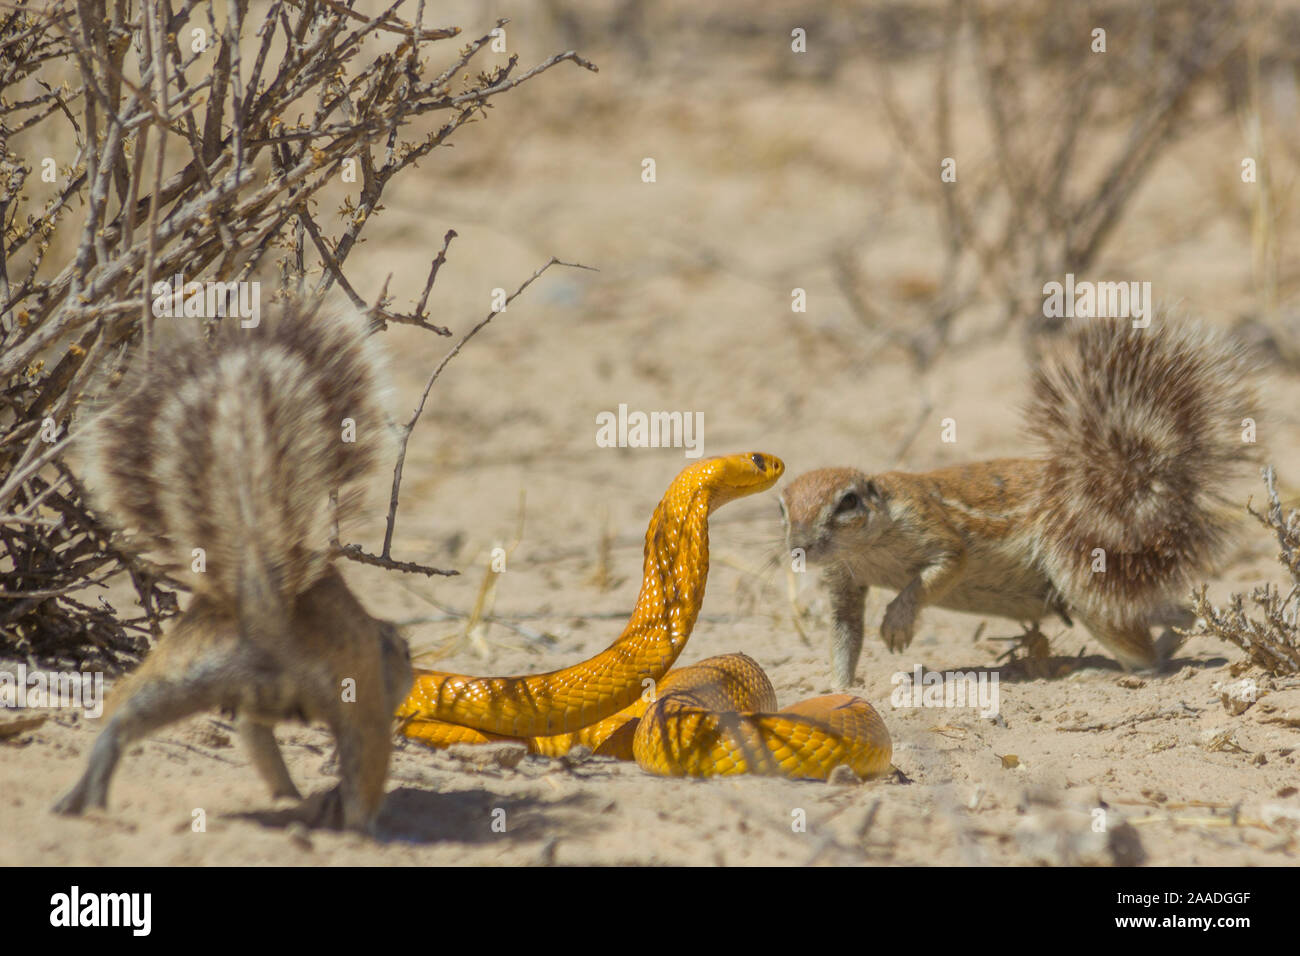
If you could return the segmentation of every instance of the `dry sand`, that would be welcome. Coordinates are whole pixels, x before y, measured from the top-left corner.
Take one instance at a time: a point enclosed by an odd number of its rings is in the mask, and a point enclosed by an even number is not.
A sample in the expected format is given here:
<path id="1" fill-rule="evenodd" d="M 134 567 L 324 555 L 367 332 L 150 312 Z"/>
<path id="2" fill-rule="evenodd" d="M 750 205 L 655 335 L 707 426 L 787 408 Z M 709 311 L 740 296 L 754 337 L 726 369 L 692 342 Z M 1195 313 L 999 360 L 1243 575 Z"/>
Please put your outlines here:
<path id="1" fill-rule="evenodd" d="M 831 253 L 849 246 L 883 296 L 932 280 L 940 263 L 931 210 L 905 189 L 865 68 L 847 62 L 829 85 L 774 70 L 786 40 L 722 36 L 704 57 L 698 36 L 647 68 L 596 36 L 584 48 L 603 71 L 558 70 L 517 91 L 391 191 L 350 269 L 371 300 L 389 272 L 400 304 L 416 295 L 445 229 L 459 231 L 435 292 L 436 318 L 460 334 L 487 311 L 492 288 L 511 289 L 552 255 L 600 268 L 600 273 L 551 270 L 465 350 L 438 381 L 407 458 L 395 556 L 461 569 L 460 578 L 424 580 L 351 565 L 344 569 L 372 612 L 404 622 L 416 652 L 451 647 L 436 667 L 501 675 L 562 667 L 601 650 L 618 634 L 639 582 L 641 533 L 659 495 L 686 461 L 681 450 L 600 449 L 595 442 L 597 412 L 616 409 L 703 411 L 705 454 L 760 450 L 784 457 L 790 475 L 826 464 L 889 468 L 927 402 L 932 407 L 900 466 L 918 470 L 972 458 L 1031 452 L 1016 410 L 1026 394 L 1025 358 L 1016 336 L 989 337 L 979 309 L 957 323 L 954 348 L 923 376 L 861 328 L 832 279 Z M 1207 637 L 1188 642 L 1167 674 L 1125 676 L 1083 629 L 1044 622 L 1054 655 L 1039 674 L 1004 668 L 996 720 L 970 709 L 892 708 L 891 675 L 918 666 L 947 670 L 995 667 L 1017 625 L 929 609 L 908 652 L 891 656 L 874 633 L 889 594 L 872 593 L 857 690 L 883 713 L 903 777 L 853 787 L 766 779 L 664 780 L 602 758 L 569 764 L 497 747 L 463 756 L 401 745 L 394 758 L 380 841 L 288 825 L 292 807 L 272 804 L 223 718 L 200 715 L 133 746 L 121 765 L 106 813 L 59 819 L 48 808 L 83 770 L 96 723 L 56 711 L 43 725 L 0 743 L 0 861 L 11 864 L 995 864 L 1145 860 L 1148 864 L 1291 865 L 1298 859 L 1300 686 L 1233 668 L 1241 653 Z M 1249 222 L 1232 194 L 1236 126 L 1226 122 L 1202 129 L 1167 155 L 1136 199 L 1095 274 L 1136 276 L 1212 324 L 1227 325 L 1253 303 Z M 712 524 L 713 566 L 706 606 L 681 662 L 742 650 L 767 668 L 783 704 L 829 690 L 825 606 L 810 575 L 800 585 L 808 642 L 790 620 L 774 492 L 723 509 Z M 1248 526 L 1210 583 L 1215 598 L 1281 576 L 1265 534 Z M 278 733 L 299 788 L 316 796 L 332 785 L 331 742 L 323 728 L 283 726 Z M 401 407 L 411 407 L 449 341 L 408 329 L 385 336 L 398 370 Z M 1300 481 L 1295 376 L 1276 375 L 1267 395 L 1276 416 L 1267 439 L 1282 477 Z M 466 641 L 463 621 L 439 619 L 472 606 L 492 548 L 513 542 L 523 504 L 523 533 L 494 594 L 494 613 L 517 627 L 493 624 Z M 515 12 L 510 38 L 528 64 L 566 41 L 541 15 Z M 1242 715 L 1225 711 L 1218 688 L 1242 675 L 1256 678 L 1263 696 Z M 491 22 L 479 5 L 453 5 L 444 18 L 477 35 Z M 354 536 L 372 549 L 383 534 L 379 510 Z M 958 443 L 939 442 L 939 420 L 958 418 Z M 791 314 L 791 288 L 807 289 L 809 312 Z M 641 160 L 656 158 L 658 182 L 641 182 Z M 1107 809 L 1108 834 L 1093 834 L 1094 809 Z M 206 833 L 192 831 L 194 809 L 206 811 Z M 1233 499 L 1263 491 L 1249 476 Z"/>

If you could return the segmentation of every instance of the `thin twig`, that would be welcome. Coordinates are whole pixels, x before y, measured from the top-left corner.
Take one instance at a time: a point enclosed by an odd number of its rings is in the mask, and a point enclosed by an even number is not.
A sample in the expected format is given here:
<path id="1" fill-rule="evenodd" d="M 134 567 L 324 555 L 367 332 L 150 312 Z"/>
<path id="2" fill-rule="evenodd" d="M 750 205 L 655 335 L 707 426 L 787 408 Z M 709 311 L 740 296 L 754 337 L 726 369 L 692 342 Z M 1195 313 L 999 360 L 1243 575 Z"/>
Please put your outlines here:
<path id="1" fill-rule="evenodd" d="M 466 334 L 444 357 L 427 380 L 419 403 L 408 423 L 401 429 L 382 555 L 385 559 L 390 555 L 398 505 L 403 466 L 410 437 L 424 409 L 432 387 L 449 362 L 457 355 L 467 342 L 485 327 L 519 295 L 553 265 L 596 271 L 591 267 L 580 264 L 564 262 L 554 257 L 538 269 L 528 278 L 508 297 L 500 310 L 492 310 Z"/>
<path id="2" fill-rule="evenodd" d="M 456 570 L 441 569 L 412 562 L 398 561 L 385 556 L 372 555 L 364 551 L 359 545 L 352 544 L 341 547 L 338 552 L 341 556 L 360 563 L 408 573 L 419 573 L 428 576 L 438 575 L 447 576 L 457 576 L 460 572 Z"/>

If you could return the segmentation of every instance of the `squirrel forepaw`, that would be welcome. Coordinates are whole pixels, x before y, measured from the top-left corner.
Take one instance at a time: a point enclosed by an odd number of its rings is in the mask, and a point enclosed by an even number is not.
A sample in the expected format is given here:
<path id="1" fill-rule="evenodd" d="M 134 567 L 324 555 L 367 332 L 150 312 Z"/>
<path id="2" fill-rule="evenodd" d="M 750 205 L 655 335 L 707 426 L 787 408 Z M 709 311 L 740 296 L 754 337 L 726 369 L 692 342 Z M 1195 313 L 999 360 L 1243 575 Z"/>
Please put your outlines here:
<path id="1" fill-rule="evenodd" d="M 915 627 L 916 605 L 903 591 L 887 606 L 880 630 L 882 638 L 891 651 L 900 652 L 906 649 L 912 641 Z"/>

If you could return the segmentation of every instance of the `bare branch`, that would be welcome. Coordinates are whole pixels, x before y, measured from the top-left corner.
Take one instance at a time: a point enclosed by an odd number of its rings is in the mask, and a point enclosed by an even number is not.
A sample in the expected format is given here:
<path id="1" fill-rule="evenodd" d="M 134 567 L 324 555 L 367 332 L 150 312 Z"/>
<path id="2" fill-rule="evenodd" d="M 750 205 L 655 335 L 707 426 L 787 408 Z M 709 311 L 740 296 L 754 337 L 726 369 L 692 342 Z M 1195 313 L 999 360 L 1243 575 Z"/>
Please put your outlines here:
<path id="1" fill-rule="evenodd" d="M 593 271 L 598 271 L 584 265 L 564 262 L 553 257 L 530 276 L 506 299 L 502 309 L 491 311 L 462 337 L 460 341 L 446 354 L 427 380 L 420 401 L 411 418 L 402 429 L 400 434 L 382 555 L 385 559 L 389 557 L 395 525 L 403 467 L 410 436 L 424 409 L 432 387 L 449 362 L 458 354 L 466 343 L 485 327 L 521 293 L 552 266 L 556 265 Z M 450 234 L 446 241 L 450 242 Z"/>
<path id="2" fill-rule="evenodd" d="M 391 0 L 377 16 L 363 15 L 341 0 L 269 0 L 262 16 L 250 16 L 249 0 L 128 3 L 123 0 L 54 0 L 0 16 L 0 478 L 0 582 L 11 599 L 0 603 L 1 652 L 113 664 L 144 649 L 143 636 L 176 607 L 176 583 L 113 540 L 62 457 L 65 447 L 42 440 L 53 424 L 62 436 L 76 433 L 90 389 L 111 391 L 119 362 L 147 361 L 153 344 L 155 278 L 229 282 L 259 278 L 277 256 L 287 291 L 324 293 L 334 284 L 380 328 L 399 322 L 450 336 L 427 315 L 432 288 L 455 233 L 449 230 L 410 315 L 390 310 L 387 286 L 349 273 L 348 259 L 368 222 L 383 211 L 383 192 L 394 177 L 449 141 L 465 124 L 484 116 L 495 98 L 565 61 L 595 69 L 572 51 L 551 57 L 517 76 L 514 61 L 459 82 L 465 64 L 491 37 L 450 52 L 425 75 L 421 62 L 460 29 L 425 27 L 424 1 Z M 313 203 L 355 161 L 364 178 L 341 236 L 334 236 L 313 216 Z M 18 158 L 33 142 L 57 144 L 59 183 L 32 201 L 23 182 L 31 172 Z M 145 616 L 129 619 L 105 602 L 86 604 L 80 594 L 119 572 L 129 573 Z M 394 559 L 386 552 L 376 557 L 350 545 L 341 555 L 402 572 L 449 573 Z M 187 23 L 206 25 L 204 49 L 182 46 Z M 388 53 L 365 41 L 382 33 L 399 37 Z M 416 10 L 413 25 L 397 15 L 403 7 Z M 422 116 L 444 112 L 443 122 L 428 124 Z"/>

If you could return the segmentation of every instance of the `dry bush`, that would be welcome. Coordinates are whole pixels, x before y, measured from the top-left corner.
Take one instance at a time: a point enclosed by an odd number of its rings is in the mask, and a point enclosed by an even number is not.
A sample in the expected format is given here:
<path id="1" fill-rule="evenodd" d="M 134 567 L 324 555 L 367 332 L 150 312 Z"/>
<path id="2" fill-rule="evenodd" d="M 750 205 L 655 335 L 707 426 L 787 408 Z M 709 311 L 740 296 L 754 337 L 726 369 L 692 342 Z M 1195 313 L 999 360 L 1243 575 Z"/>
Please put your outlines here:
<path id="1" fill-rule="evenodd" d="M 348 258 L 377 214 L 386 185 L 487 111 L 496 97 L 565 60 L 596 69 L 570 50 L 522 72 L 516 58 L 471 77 L 466 71 L 493 37 L 486 35 L 442 56 L 436 69 L 425 66 L 460 29 L 426 26 L 425 3 L 397 1 L 372 18 L 337 0 L 234 0 L 224 5 L 182 0 L 60 0 L 0 7 L 0 559 L 0 656 L 110 664 L 139 653 L 160 619 L 175 608 L 174 582 L 119 548 L 91 510 L 62 455 L 77 406 L 133 346 L 147 363 L 153 342 L 153 283 L 180 274 L 188 281 L 242 282 L 278 273 L 277 295 L 324 295 L 335 285 L 381 328 L 394 321 L 449 335 L 428 321 L 424 306 L 447 243 L 434 259 L 423 295 L 410 313 L 392 310 L 385 288 L 369 308 L 345 272 Z M 334 236 L 313 205 L 328 184 L 341 182 L 345 163 L 356 170 L 357 201 L 344 200 L 342 233 Z M 123 570 L 130 574 L 143 612 L 130 618 L 88 592 Z M 413 23 L 396 16 L 402 6 L 414 12 Z M 57 158 L 55 183 L 43 177 Z"/>
<path id="2" fill-rule="evenodd" d="M 951 0 L 933 19 L 936 42 L 917 56 L 931 76 L 928 102 L 900 94 L 895 57 L 872 48 L 877 93 L 918 194 L 935 210 L 940 258 L 932 288 L 903 302 L 880 302 L 879 289 L 867 296 L 862 249 L 846 249 L 836 258 L 841 285 L 859 317 L 876 333 L 907 348 L 919 366 L 926 367 L 946 345 L 953 320 L 972 305 L 994 301 L 1003 315 L 1000 331 L 1041 310 L 1042 283 L 1085 272 L 1096 263 L 1134 195 L 1167 147 L 1196 124 L 1195 94 L 1220 75 L 1225 64 L 1264 21 L 1252 4 L 1236 6 L 1213 0 L 1161 0 L 1138 7 L 1123 3 L 1043 4 L 1023 1 Z M 940 181 L 940 159 L 958 158 L 957 184 Z M 961 114 L 965 86 L 973 86 L 976 112 L 969 119 Z M 1106 30 L 1106 53 L 1092 51 L 1093 29 Z M 1051 330 L 1045 320 L 1026 326 L 1026 331 Z M 1219 116 L 1227 104 L 1208 107 Z"/>
<path id="3" fill-rule="evenodd" d="M 1194 595 L 1194 610 L 1203 622 L 1193 634 L 1211 634 L 1244 650 L 1253 662 L 1274 676 L 1300 673 L 1300 511 L 1293 509 L 1284 515 L 1276 489 L 1273 467 L 1269 466 L 1263 471 L 1269 499 L 1267 513 L 1261 514 L 1248 505 L 1247 509 L 1260 523 L 1274 532 L 1280 547 L 1279 560 L 1291 578 L 1292 584 L 1284 598 L 1277 585 L 1263 584 L 1250 594 L 1251 603 L 1263 613 L 1263 621 L 1248 617 L 1245 608 L 1245 598 L 1241 593 L 1233 594 L 1225 611 L 1210 605 L 1203 585 Z"/>

